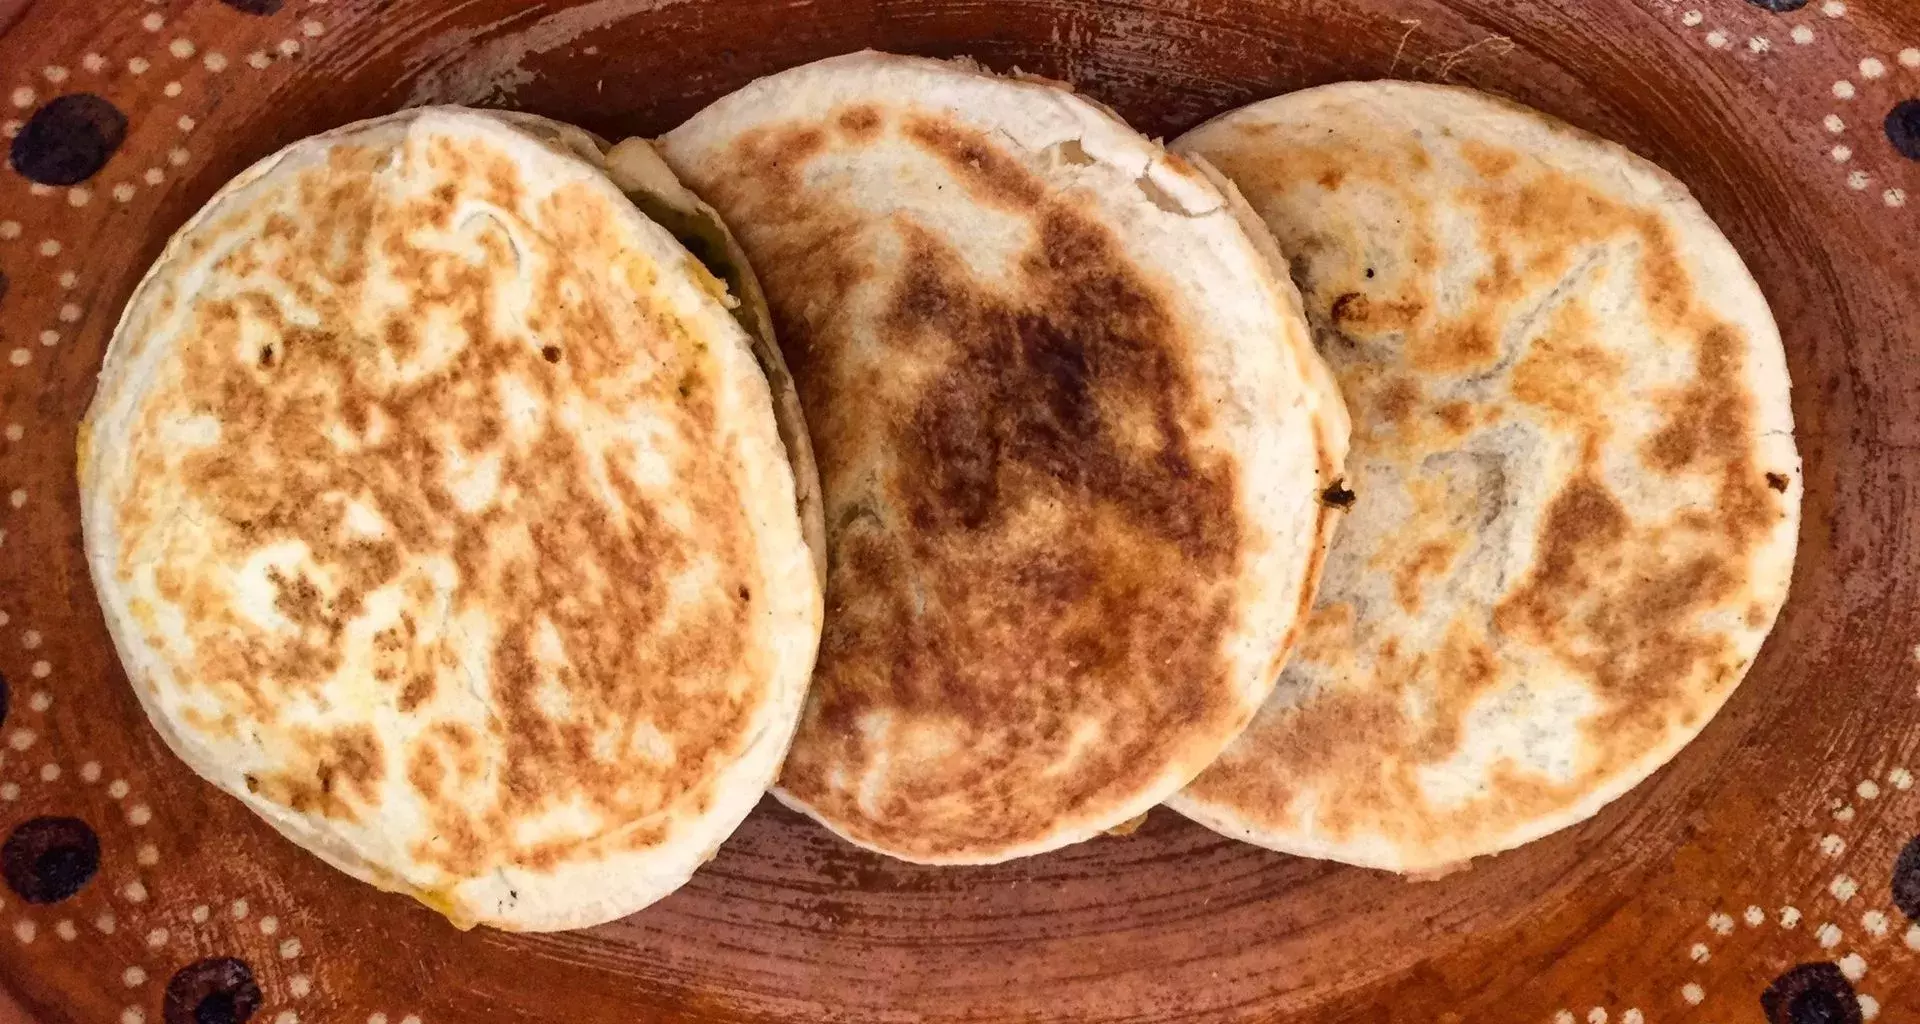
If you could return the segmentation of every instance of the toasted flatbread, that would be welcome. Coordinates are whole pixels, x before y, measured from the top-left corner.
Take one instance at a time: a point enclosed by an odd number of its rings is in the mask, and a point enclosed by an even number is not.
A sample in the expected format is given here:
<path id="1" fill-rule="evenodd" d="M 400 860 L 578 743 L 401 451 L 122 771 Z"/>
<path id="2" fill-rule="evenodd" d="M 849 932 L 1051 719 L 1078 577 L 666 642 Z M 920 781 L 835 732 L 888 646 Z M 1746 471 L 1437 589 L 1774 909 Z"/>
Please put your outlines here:
<path id="1" fill-rule="evenodd" d="M 79 470 L 88 561 L 124 669 L 155 727 L 180 758 L 297 843 L 357 878 L 414 896 L 459 924 L 550 931 L 622 917 L 680 886 L 757 802 L 777 771 L 798 716 L 818 637 L 821 595 L 795 480 L 765 376 L 723 286 L 616 186 L 571 129 L 451 108 L 427 108 L 356 124 L 294 144 L 241 174 L 174 237 L 134 295 L 114 336 L 81 437 Z"/>
<path id="2" fill-rule="evenodd" d="M 728 220 L 759 274 L 812 428 L 827 508 L 829 615 L 813 689 L 777 793 L 854 843 L 920 863 L 983 863 L 1043 852 L 1126 823 L 1185 784 L 1243 727 L 1267 693 L 1304 616 L 1330 516 L 1320 497 L 1338 478 L 1348 428 L 1336 390 L 1314 354 L 1295 292 L 1203 172 L 1135 133 L 1102 108 L 1046 81 L 995 77 L 969 65 L 865 53 L 831 59 L 763 79 L 713 105 L 658 142 L 670 167 Z"/>
<path id="3" fill-rule="evenodd" d="M 1531 110 L 1463 89 L 1382 82 L 1329 86 L 1255 104 L 1211 121 L 1176 142 L 1175 151 L 1204 156 L 1233 180 L 1288 253 L 1321 349 L 1343 388 L 1356 426 L 1346 482 L 1353 496 L 1302 644 L 1253 726 L 1170 805 L 1211 828 L 1279 850 L 1405 872 L 1429 872 L 1518 845 L 1588 817 L 1662 765 L 1706 725 L 1748 669 L 1784 602 L 1792 570 L 1802 487 L 1781 340 L 1764 298 L 1736 252 L 1682 185 L 1646 161 Z"/>

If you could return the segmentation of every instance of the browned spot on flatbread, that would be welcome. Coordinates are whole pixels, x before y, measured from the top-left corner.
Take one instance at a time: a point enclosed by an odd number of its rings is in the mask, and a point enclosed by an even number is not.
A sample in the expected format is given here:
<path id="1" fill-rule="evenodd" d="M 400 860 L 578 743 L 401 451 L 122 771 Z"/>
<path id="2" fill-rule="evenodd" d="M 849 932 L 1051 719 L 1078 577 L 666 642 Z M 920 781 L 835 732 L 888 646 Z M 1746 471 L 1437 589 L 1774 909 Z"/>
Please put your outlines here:
<path id="1" fill-rule="evenodd" d="M 489 716 L 476 726 L 441 721 L 392 757 L 429 817 L 415 854 L 425 864 L 464 878 L 515 865 L 537 869 L 660 840 L 659 827 L 630 828 L 638 818 L 707 803 L 716 769 L 744 749 L 754 696 L 724 693 L 714 680 L 763 677 L 760 655 L 745 647 L 747 609 L 727 589 L 669 612 L 666 582 L 696 558 L 695 540 L 661 516 L 658 495 L 634 477 L 637 451 L 594 452 L 543 413 L 532 427 L 509 423 L 499 389 L 510 382 L 550 408 L 565 381 L 583 408 L 645 402 L 690 452 L 673 485 L 699 527 L 698 555 L 714 559 L 723 580 L 761 586 L 731 463 L 737 456 L 704 388 L 688 397 L 676 386 L 701 377 L 711 356 L 685 326 L 657 309 L 625 327 L 594 297 L 639 287 L 607 260 L 579 257 L 623 250 L 601 194 L 578 185 L 535 197 L 503 153 L 434 136 L 414 158 L 473 184 L 492 209 L 453 223 L 454 191 L 399 197 L 378 187 L 385 151 L 336 146 L 323 173 L 307 171 L 286 184 L 303 216 L 272 215 L 263 231 L 249 228 L 246 210 L 225 215 L 222 229 L 247 235 L 235 253 L 291 283 L 314 315 L 295 317 L 272 292 L 254 291 L 192 307 L 197 326 L 180 347 L 183 386 L 170 405 L 143 409 L 148 438 L 162 415 L 209 409 L 221 419 L 221 445 L 180 454 L 149 445 L 133 452 L 142 473 L 177 476 L 239 551 L 299 541 L 321 573 L 274 572 L 275 608 L 292 628 L 261 629 L 187 565 L 157 566 L 159 585 L 194 621 L 198 657 L 180 678 L 260 723 L 313 692 L 342 664 L 343 628 L 380 589 L 394 589 L 441 631 L 430 644 L 410 613 L 372 638 L 371 686 L 403 714 L 429 714 L 446 693 L 470 683 L 443 618 L 483 612 L 491 625 Z M 250 788 L 300 812 L 355 822 L 377 796 L 387 753 L 366 728 L 303 733 L 285 771 L 257 775 Z M 500 495 L 476 508 L 465 507 L 451 487 L 448 446 L 499 459 Z M 381 325 L 362 328 L 353 311 L 371 308 L 368 256 L 377 252 L 411 301 Z M 492 317 L 498 288 L 523 279 L 534 297 L 525 330 Z M 517 826 L 564 809 L 591 822 L 580 831 L 523 839 Z M 444 598 L 415 567 L 423 557 L 451 563 L 456 579 Z M 342 529 L 350 502 L 369 508 L 383 525 L 376 537 Z M 633 756 L 638 737 L 658 731 L 675 749 L 665 761 Z M 429 357 L 429 339 L 444 361 L 405 379 L 378 367 Z M 130 505 L 120 521 L 127 539 L 155 526 L 151 513 Z M 271 338 L 272 359 L 236 348 L 242 334 Z M 517 249 L 502 226 L 524 219 L 538 223 Z M 473 246 L 459 249 L 436 242 L 435 231 L 459 231 Z M 564 715 L 542 700 L 546 689 L 565 694 Z M 544 634 L 565 654 L 558 662 L 541 654 Z"/>
<path id="2" fill-rule="evenodd" d="M 895 129 L 979 200 L 1027 217 L 1031 235 L 1007 286 L 983 282 L 942 235 L 905 213 L 874 221 L 799 187 L 804 162 L 788 158 L 804 126 L 749 132 L 738 138 L 710 188 L 765 277 L 768 293 L 811 425 L 829 501 L 829 615 L 806 717 L 782 779 L 786 789 L 857 838 L 928 858 L 1039 840 L 1062 818 L 1123 799 L 1160 772 L 1186 734 L 1241 714 L 1226 685 L 1218 642 L 1237 611 L 1230 584 L 1241 556 L 1232 465 L 1188 443 L 1207 411 L 1196 407 L 1179 333 L 1160 294 L 1123 258 L 1109 232 L 1007 155 L 993 139 L 930 114 L 900 118 Z M 856 779 L 883 755 L 885 742 L 862 729 L 882 713 L 899 729 L 936 729 L 951 744 L 896 758 L 873 807 L 835 783 L 837 771 Z M 837 311 L 856 301 L 874 303 L 878 374 L 856 350 Z M 864 233 L 891 232 L 901 252 L 897 269 L 866 266 L 843 254 L 873 250 Z M 1083 722 L 1108 730 L 1055 775 Z M 876 479 L 867 477 L 876 451 L 890 452 Z"/>
<path id="3" fill-rule="evenodd" d="M 254 791 L 297 812 L 354 822 L 378 799 L 378 787 L 385 777 L 385 750 L 371 726 L 344 726 L 328 731 L 300 728 L 291 731 L 291 749 L 284 752 L 295 767 L 283 772 L 263 773 L 252 777 Z"/>
<path id="4" fill-rule="evenodd" d="M 1429 540 L 1414 546 L 1412 554 L 1399 560 L 1394 570 L 1393 581 L 1396 598 L 1407 611 L 1417 613 L 1423 604 L 1423 588 L 1427 578 L 1444 572 L 1453 562 L 1464 545 L 1465 538 L 1444 540 Z"/>
<path id="5" fill-rule="evenodd" d="M 1574 300 L 1559 305 L 1546 329 L 1515 366 L 1509 387 L 1515 399 L 1551 414 L 1559 424 L 1574 425 L 1600 435 L 1607 432 L 1612 396 L 1616 395 L 1625 370 L 1620 358 L 1590 340 L 1596 327 L 1584 301 Z"/>
<path id="6" fill-rule="evenodd" d="M 1374 395 L 1373 403 L 1375 423 L 1392 427 L 1404 426 L 1422 399 L 1420 385 L 1409 377 L 1396 377 L 1382 386 Z"/>
<path id="7" fill-rule="evenodd" d="M 843 109 L 836 118 L 837 126 L 851 139 L 861 142 L 869 141 L 879 135 L 881 124 L 881 116 L 877 108 L 869 104 L 861 104 Z"/>
<path id="8" fill-rule="evenodd" d="M 1459 743 L 1467 710 L 1497 682 L 1495 658 L 1485 637 L 1463 621 L 1450 626 L 1437 649 L 1404 656 L 1395 648 L 1382 647 L 1367 677 L 1354 676 L 1356 619 L 1353 606 L 1343 602 L 1317 608 L 1303 637 L 1298 657 L 1326 667 L 1333 682 L 1302 706 L 1263 710 L 1259 719 L 1205 776 L 1197 790 L 1207 798 L 1236 806 L 1282 810 L 1291 807 L 1305 784 L 1315 789 L 1315 829 L 1336 837 L 1369 826 L 1420 796 L 1413 768 L 1424 760 L 1442 757 Z M 1423 723 L 1407 718 L 1403 705 L 1417 687 L 1433 705 L 1433 714 Z M 1417 839 L 1431 834 L 1417 819 L 1408 825 Z M 1334 777 L 1326 773 L 1329 764 L 1347 769 Z"/>
<path id="9" fill-rule="evenodd" d="M 1461 155 L 1483 176 L 1489 178 L 1498 178 L 1515 169 L 1519 162 L 1519 156 L 1512 149 L 1492 146 L 1475 140 L 1463 140 L 1460 144 Z"/>
<path id="10" fill-rule="evenodd" d="M 1039 202 L 1046 191 L 1043 182 L 1002 151 L 998 143 L 986 136 L 944 119 L 930 116 L 917 116 L 908 119 L 902 132 L 906 137 L 941 158 L 974 195 L 983 201 L 1020 209 L 1031 208 Z"/>

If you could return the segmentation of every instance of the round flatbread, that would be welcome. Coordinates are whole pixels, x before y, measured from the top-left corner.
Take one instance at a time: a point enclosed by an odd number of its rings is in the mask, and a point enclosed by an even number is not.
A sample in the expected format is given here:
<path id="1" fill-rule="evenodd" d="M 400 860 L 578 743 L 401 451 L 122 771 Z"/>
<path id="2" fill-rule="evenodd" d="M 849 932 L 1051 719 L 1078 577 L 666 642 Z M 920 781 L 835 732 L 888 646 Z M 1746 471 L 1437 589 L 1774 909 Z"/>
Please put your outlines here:
<path id="1" fill-rule="evenodd" d="M 1293 291 L 1202 172 L 1135 133 L 1103 109 L 1047 82 L 998 78 L 971 66 L 863 52 L 767 77 L 713 105 L 659 142 L 670 166 L 728 220 L 760 275 L 812 427 L 827 506 L 830 616 L 812 692 L 780 785 L 783 797 L 854 843 L 924 863 L 983 863 L 1047 851 L 1124 823 L 1185 784 L 1240 730 L 1266 695 L 1305 612 L 1328 518 L 1320 494 L 1337 479 L 1347 428 L 1337 394 L 1315 355 Z"/>
<path id="2" fill-rule="evenodd" d="M 1231 176 L 1289 255 L 1321 348 L 1345 392 L 1356 425 L 1346 484 L 1354 495 L 1301 646 L 1253 726 L 1171 806 L 1220 832 L 1284 851 L 1406 872 L 1437 870 L 1515 846 L 1586 818 L 1659 767 L 1704 727 L 1747 670 L 1783 603 L 1791 575 L 1801 490 L 1782 344 L 1764 298 L 1734 250 L 1681 185 L 1644 160 L 1535 112 L 1469 90 L 1383 82 L 1330 86 L 1259 103 L 1206 123 L 1174 144 Z"/>
<path id="3" fill-rule="evenodd" d="M 164 740 L 193 768 L 303 846 L 355 877 L 414 896 L 458 923 L 537 931 L 586 926 L 626 915 L 680 886 L 736 826 L 774 778 L 796 722 L 818 637 L 821 594 L 767 380 L 719 282 L 629 200 L 565 129 L 452 108 L 427 108 L 351 125 L 295 144 L 241 174 L 176 235 L 134 295 L 112 341 L 81 439 L 79 472 L 88 559 L 112 635 L 135 691 Z"/>

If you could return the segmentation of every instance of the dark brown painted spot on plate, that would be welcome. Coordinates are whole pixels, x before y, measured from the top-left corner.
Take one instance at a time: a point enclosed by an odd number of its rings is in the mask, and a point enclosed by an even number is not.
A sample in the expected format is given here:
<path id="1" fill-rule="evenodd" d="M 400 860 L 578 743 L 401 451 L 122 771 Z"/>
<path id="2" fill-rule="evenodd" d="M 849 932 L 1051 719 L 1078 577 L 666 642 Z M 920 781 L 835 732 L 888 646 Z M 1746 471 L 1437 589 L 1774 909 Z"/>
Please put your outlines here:
<path id="1" fill-rule="evenodd" d="M 1920 161 L 1920 99 L 1907 99 L 1895 105 L 1886 117 L 1884 124 L 1885 132 L 1894 149 L 1907 159 Z"/>
<path id="2" fill-rule="evenodd" d="M 1905 845 L 1896 859 L 1891 880 L 1892 900 L 1910 920 L 1920 923 L 1920 836 L 1916 836 Z"/>
<path id="3" fill-rule="evenodd" d="M 197 961 L 176 972 L 168 983 L 163 999 L 163 1017 L 165 1024 L 240 1024 L 250 1018 L 263 1003 L 263 994 L 247 964 L 238 958 L 222 957 Z"/>
<path id="4" fill-rule="evenodd" d="M 14 137 L 8 158 L 15 171 L 35 183 L 52 186 L 71 186 L 89 179 L 103 167 L 124 141 L 128 118 L 109 101 L 90 92 L 59 96 L 36 111 Z"/>
<path id="5" fill-rule="evenodd" d="M 1768 472 L 1766 476 L 1768 486 L 1774 491 L 1784 493 L 1788 488 L 1790 482 L 1788 477 L 1782 474 Z"/>
<path id="6" fill-rule="evenodd" d="M 35 904 L 57 903 L 74 895 L 94 876 L 99 866 L 100 850 L 97 836 L 85 822 L 73 817 L 40 817 L 26 821 L 15 828 L 0 848 L 0 869 L 9 887 L 24 901 Z"/>
<path id="7" fill-rule="evenodd" d="M 1861 1024 L 1863 1018 L 1854 989 L 1839 968 L 1831 962 L 1801 964 L 1780 975 L 1761 995 L 1760 1002 L 1768 1024 Z"/>

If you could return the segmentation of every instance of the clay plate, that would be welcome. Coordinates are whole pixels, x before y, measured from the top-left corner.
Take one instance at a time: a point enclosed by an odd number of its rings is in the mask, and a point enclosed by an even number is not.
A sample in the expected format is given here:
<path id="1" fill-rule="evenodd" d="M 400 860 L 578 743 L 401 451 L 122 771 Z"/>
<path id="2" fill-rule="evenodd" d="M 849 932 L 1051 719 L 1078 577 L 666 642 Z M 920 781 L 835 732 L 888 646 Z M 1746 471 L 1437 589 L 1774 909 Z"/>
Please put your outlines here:
<path id="1" fill-rule="evenodd" d="M 1568 1024 L 1911 1021 L 1920 1018 L 1920 607 L 1920 252 L 1920 5 L 1907 0 L 1141 0 L 1123 3 L 951 0 L 611 0 L 532 7 L 510 0 L 46 0 L 0 0 L 0 109 L 11 157 L 0 177 L 0 664 L 7 685 L 0 734 L 0 979 L 17 999 L 0 1022 L 452 1024 L 467 1021 L 1311 1020 Z M 755 75 L 862 46 L 981 59 L 1069 80 L 1153 133 L 1172 134 L 1240 102 L 1337 79 L 1383 76 L 1464 83 L 1510 95 L 1629 145 L 1687 181 L 1756 271 L 1786 335 L 1806 477 L 1805 522 L 1792 598 L 1749 679 L 1703 736 L 1671 765 L 1590 823 L 1441 880 L 1421 882 L 1266 853 L 1157 812 L 1140 832 L 993 869 L 922 869 L 861 853 L 767 801 L 687 889 L 630 919 L 588 932 L 540 937 L 456 931 L 427 910 L 335 875 L 190 775 L 146 724 L 112 653 L 82 560 L 73 474 L 75 430 L 118 310 L 168 234 L 233 173 L 298 136 L 414 102 L 453 101 L 536 110 L 612 135 L 658 132 Z"/>

